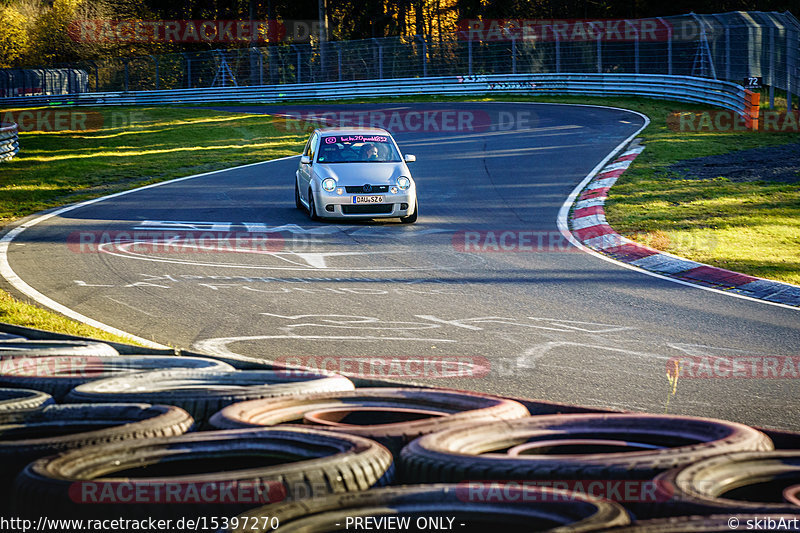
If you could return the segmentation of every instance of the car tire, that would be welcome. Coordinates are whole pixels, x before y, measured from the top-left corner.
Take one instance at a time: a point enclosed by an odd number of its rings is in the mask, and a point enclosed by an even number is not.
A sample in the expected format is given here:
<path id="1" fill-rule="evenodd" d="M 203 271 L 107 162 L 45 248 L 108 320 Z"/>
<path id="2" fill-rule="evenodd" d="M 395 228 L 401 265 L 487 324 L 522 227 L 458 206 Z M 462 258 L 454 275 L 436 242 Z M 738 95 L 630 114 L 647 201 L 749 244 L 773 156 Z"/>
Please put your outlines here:
<path id="1" fill-rule="evenodd" d="M 130 443 L 132 439 L 179 435 L 191 429 L 194 422 L 188 413 L 177 407 L 162 405 L 132 404 L 93 404 L 89 405 L 51 405 L 39 410 L 0 412 L 0 476 L 0 489 L 5 494 L 11 494 L 9 488 L 14 477 L 27 464 L 36 459 L 68 450 L 90 445 L 115 441 Z M 30 503 L 36 505 L 36 500 Z"/>
<path id="2" fill-rule="evenodd" d="M 62 341 L 31 340 L 27 341 L 0 341 L 0 360 L 10 357 L 31 357 L 76 355 L 105 357 L 119 355 L 118 351 L 108 344 L 96 341 Z"/>
<path id="3" fill-rule="evenodd" d="M 322 220 L 317 213 L 316 204 L 314 198 L 313 193 L 311 189 L 309 189 L 308 194 L 308 200 L 309 206 L 308 210 L 309 216 L 312 221 L 317 221 Z"/>
<path id="4" fill-rule="evenodd" d="M 64 398 L 68 403 L 119 402 L 137 402 L 174 405 L 181 407 L 190 413 L 200 427 L 205 427 L 209 417 L 230 404 L 248 400 L 321 392 L 353 390 L 355 385 L 343 376 L 307 372 L 261 370 L 226 372 L 222 371 L 157 370 L 109 378 L 85 383 L 75 388 Z"/>
<path id="5" fill-rule="evenodd" d="M 323 497 L 329 494 L 366 490 L 374 486 L 383 486 L 392 482 L 394 468 L 391 454 L 381 445 L 365 438 L 304 428 L 260 428 L 252 429 L 191 433 L 169 438 L 141 439 L 84 448 L 33 462 L 22 471 L 15 481 L 16 511 L 19 516 L 52 516 L 78 518 L 118 517 L 141 518 L 153 517 L 166 518 L 201 516 L 228 517 L 271 502 Z M 121 482 L 127 485 L 125 495 L 145 495 L 138 501 L 134 498 L 126 502 L 114 501 Z M 183 492 L 173 491 L 172 501 L 164 487 L 182 486 Z M 161 486 L 160 499 L 150 488 Z M 102 487 L 90 492 L 81 488 Z"/>
<path id="6" fill-rule="evenodd" d="M 697 514 L 701 515 L 720 514 L 736 515 L 745 513 L 756 514 L 778 514 L 789 513 L 800 514 L 800 507 L 784 500 L 784 490 L 800 482 L 800 451 L 781 450 L 765 452 L 742 452 L 716 456 L 665 472 L 656 477 L 656 500 L 661 503 L 654 509 L 635 510 L 638 515 L 660 517 L 678 514 Z"/>
<path id="7" fill-rule="evenodd" d="M 305 209 L 304 205 L 302 204 L 301 199 L 299 192 L 299 188 L 297 182 L 297 178 L 295 179 L 294 192 L 295 202 L 296 208 L 301 210 Z"/>
<path id="8" fill-rule="evenodd" d="M 605 530 L 630 524 L 630 518 L 622 507 L 612 502 L 580 494 L 543 487 L 513 487 L 491 501 L 473 501 L 466 485 L 444 484 L 389 487 L 342 495 L 334 495 L 308 500 L 267 505 L 238 516 L 238 524 L 245 526 L 224 530 L 229 533 L 250 533 L 271 531 L 269 522 L 259 517 L 274 517 L 279 524 L 281 532 L 319 533 L 346 530 L 341 526 L 354 517 L 370 517 L 377 522 L 380 517 L 406 517 L 413 518 L 445 516 L 454 520 L 451 529 L 469 531 L 493 531 L 500 525 L 504 532 L 554 531 L 576 533 Z M 406 531 L 428 531 L 434 527 L 411 520 L 409 527 L 397 527 Z"/>
<path id="9" fill-rule="evenodd" d="M 235 371 L 231 365 L 214 359 L 197 357 L 151 356 L 137 356 L 98 357 L 88 356 L 36 357 L 27 358 L 19 357 L 4 361 L 0 366 L 0 387 L 28 388 L 46 392 L 59 402 L 74 388 L 88 382 L 126 374 L 156 370 L 186 370 Z"/>
<path id="10" fill-rule="evenodd" d="M 311 394 L 295 398 L 280 398 L 249 401 L 230 405 L 214 415 L 210 421 L 211 426 L 222 429 L 267 426 L 289 423 L 303 423 L 314 424 L 316 413 L 328 418 L 324 424 L 311 427 L 356 435 L 376 440 L 396 453 L 406 444 L 416 437 L 459 424 L 488 422 L 529 416 L 528 410 L 521 404 L 515 401 L 480 393 L 418 388 L 360 388 L 353 391 Z"/>
<path id="11" fill-rule="evenodd" d="M 414 210 L 413 214 L 403 217 L 400 218 L 401 222 L 405 224 L 411 224 L 416 222 L 418 217 L 418 212 L 419 208 L 418 201 L 416 201 Z"/>
<path id="12" fill-rule="evenodd" d="M 621 413 L 617 414 L 578 414 L 544 415 L 479 425 L 452 428 L 418 438 L 403 449 L 401 455 L 406 478 L 414 482 L 454 482 L 466 480 L 571 479 L 650 479 L 661 472 L 718 454 L 737 451 L 772 450 L 772 443 L 766 435 L 744 424 L 696 417 Z M 617 451 L 610 453 L 587 452 L 549 455 L 543 451 L 536 455 L 515 455 L 504 452 L 518 444 L 546 441 L 582 440 L 587 439 L 612 439 L 630 445 L 636 442 L 664 446 L 658 449 L 633 448 L 629 451 Z"/>
<path id="13" fill-rule="evenodd" d="M 43 408 L 55 402 L 49 394 L 38 390 L 34 390 L 11 388 L 0 388 L 0 413 L 10 411 L 26 410 Z"/>

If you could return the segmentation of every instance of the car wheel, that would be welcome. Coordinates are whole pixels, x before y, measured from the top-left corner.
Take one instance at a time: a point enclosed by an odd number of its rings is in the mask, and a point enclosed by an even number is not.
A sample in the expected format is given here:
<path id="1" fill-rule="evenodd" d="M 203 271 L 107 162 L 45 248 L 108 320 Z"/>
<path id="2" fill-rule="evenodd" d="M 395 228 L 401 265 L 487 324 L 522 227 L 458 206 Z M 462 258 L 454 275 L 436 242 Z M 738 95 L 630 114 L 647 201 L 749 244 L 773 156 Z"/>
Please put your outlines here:
<path id="1" fill-rule="evenodd" d="M 299 190 L 296 179 L 295 182 L 294 192 L 295 200 L 295 204 L 297 209 L 304 209 L 304 207 L 301 201 Z"/>
<path id="2" fill-rule="evenodd" d="M 316 207 L 313 195 L 313 193 L 309 188 L 308 196 L 308 200 L 309 206 L 308 210 L 310 219 L 317 222 L 320 218 L 317 214 Z"/>
<path id="3" fill-rule="evenodd" d="M 405 217 L 401 217 L 400 219 L 402 223 L 410 224 L 416 222 L 418 217 L 418 212 L 419 210 L 418 201 L 415 206 L 414 212 L 410 215 Z"/>

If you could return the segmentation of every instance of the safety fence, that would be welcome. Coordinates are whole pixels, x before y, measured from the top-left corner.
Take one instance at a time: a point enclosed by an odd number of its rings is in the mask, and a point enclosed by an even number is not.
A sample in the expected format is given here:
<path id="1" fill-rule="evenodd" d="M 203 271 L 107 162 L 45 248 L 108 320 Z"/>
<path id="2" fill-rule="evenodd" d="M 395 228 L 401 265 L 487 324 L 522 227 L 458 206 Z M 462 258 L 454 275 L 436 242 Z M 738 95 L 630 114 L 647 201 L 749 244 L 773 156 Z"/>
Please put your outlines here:
<path id="1" fill-rule="evenodd" d="M 592 73 L 597 74 L 645 74 L 699 77 L 743 83 L 746 78 L 765 86 L 772 104 L 777 92 L 783 91 L 789 104 L 800 83 L 800 22 L 790 13 L 752 11 L 617 21 L 538 21 L 533 37 L 512 29 L 532 21 L 461 21 L 460 30 L 439 37 L 415 36 L 305 43 L 277 42 L 262 46 L 80 61 L 67 65 L 63 72 L 80 72 L 67 92 L 120 92 L 241 87 L 359 81 L 471 75 Z M 10 69 L 0 72 L 0 93 L 7 96 L 31 94 L 64 94 L 61 84 L 41 85 L 34 76 Z"/>
<path id="2" fill-rule="evenodd" d="M 16 123 L 12 124 L 0 123 L 0 161 L 7 161 L 13 158 L 17 154 L 19 150 L 18 131 L 18 127 Z"/>

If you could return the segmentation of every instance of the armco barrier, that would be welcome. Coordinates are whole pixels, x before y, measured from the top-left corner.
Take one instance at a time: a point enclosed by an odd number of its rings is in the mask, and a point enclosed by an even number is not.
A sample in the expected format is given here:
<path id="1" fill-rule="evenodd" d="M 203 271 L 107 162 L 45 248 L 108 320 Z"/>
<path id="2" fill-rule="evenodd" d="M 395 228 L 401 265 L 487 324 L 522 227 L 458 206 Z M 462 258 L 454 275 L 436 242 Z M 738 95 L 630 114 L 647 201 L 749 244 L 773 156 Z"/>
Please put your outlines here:
<path id="1" fill-rule="evenodd" d="M 17 123 L 12 124 L 0 123 L 0 161 L 7 161 L 14 157 L 19 152 L 18 129 Z"/>
<path id="2" fill-rule="evenodd" d="M 92 93 L 69 95 L 12 97 L 1 99 L 5 104 L 26 105 L 58 104 L 63 105 L 147 105 L 170 104 L 208 104 L 218 102 L 242 102 L 273 103 L 287 101 L 325 99 L 343 99 L 424 95 L 474 95 L 491 93 L 536 95 L 563 94 L 606 96 L 637 96 L 700 103 L 722 107 L 746 115 L 750 109 L 742 87 L 731 82 L 688 76 L 673 76 L 638 74 L 564 74 L 482 75 L 373 80 L 360 80 L 356 82 L 340 82 L 172 90 Z"/>

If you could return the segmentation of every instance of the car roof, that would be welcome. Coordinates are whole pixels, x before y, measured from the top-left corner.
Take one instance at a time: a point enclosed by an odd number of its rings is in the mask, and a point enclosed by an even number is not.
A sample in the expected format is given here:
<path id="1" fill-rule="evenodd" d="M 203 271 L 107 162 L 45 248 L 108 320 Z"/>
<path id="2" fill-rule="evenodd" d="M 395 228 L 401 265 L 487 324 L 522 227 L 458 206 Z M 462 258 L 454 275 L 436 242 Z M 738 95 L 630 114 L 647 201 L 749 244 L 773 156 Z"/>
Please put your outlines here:
<path id="1" fill-rule="evenodd" d="M 374 127 L 334 127 L 330 128 L 322 128 L 316 131 L 323 135 L 332 135 L 330 134 L 339 135 L 386 135 L 391 136 L 391 134 L 385 129 Z"/>

